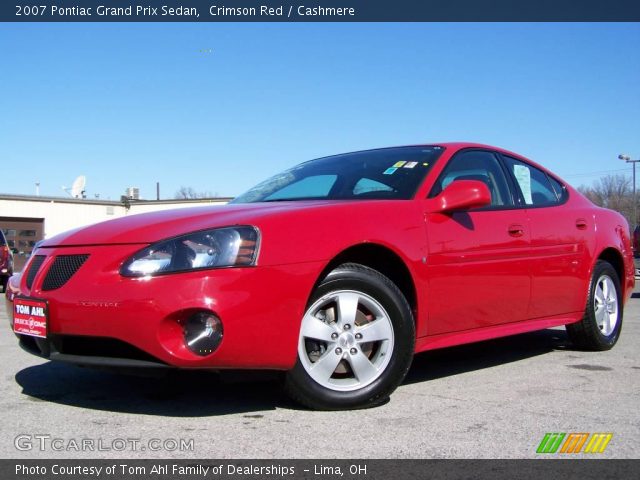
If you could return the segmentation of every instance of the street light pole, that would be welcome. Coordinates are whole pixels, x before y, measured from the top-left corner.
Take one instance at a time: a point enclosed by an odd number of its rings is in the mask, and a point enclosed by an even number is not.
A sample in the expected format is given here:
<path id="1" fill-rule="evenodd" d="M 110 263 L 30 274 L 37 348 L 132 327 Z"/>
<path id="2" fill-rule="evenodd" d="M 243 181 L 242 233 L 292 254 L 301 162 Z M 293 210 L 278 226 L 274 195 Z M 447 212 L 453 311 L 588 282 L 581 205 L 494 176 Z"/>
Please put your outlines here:
<path id="1" fill-rule="evenodd" d="M 617 157 L 627 163 L 632 163 L 633 167 L 633 217 L 632 221 L 633 223 L 632 232 L 634 231 L 638 223 L 637 210 L 636 182 L 636 163 L 640 162 L 640 159 L 632 159 L 627 155 L 621 154 Z"/>

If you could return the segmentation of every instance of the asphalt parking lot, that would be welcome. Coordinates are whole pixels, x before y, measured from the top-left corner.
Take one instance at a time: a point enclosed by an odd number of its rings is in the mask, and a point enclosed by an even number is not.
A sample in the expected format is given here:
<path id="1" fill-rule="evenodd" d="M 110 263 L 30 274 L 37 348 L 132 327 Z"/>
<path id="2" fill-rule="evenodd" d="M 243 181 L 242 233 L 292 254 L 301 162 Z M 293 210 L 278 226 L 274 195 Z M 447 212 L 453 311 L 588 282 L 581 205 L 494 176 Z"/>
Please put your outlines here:
<path id="1" fill-rule="evenodd" d="M 1 425 L 0 458 L 451 458 L 531 458 L 546 432 L 612 432 L 613 437 L 601 458 L 637 458 L 640 441 L 640 416 L 638 410 L 640 390 L 640 288 L 626 306 L 622 338 L 611 352 L 595 353 L 572 350 L 563 329 L 554 329 L 417 355 L 407 379 L 386 404 L 374 409 L 349 412 L 314 412 L 299 408 L 284 397 L 276 381 L 268 377 L 220 379 L 206 372 L 150 378 L 123 376 L 47 362 L 22 352 L 9 328 L 2 295 L 0 302 L 0 363 L 3 375 L 0 390 Z"/>

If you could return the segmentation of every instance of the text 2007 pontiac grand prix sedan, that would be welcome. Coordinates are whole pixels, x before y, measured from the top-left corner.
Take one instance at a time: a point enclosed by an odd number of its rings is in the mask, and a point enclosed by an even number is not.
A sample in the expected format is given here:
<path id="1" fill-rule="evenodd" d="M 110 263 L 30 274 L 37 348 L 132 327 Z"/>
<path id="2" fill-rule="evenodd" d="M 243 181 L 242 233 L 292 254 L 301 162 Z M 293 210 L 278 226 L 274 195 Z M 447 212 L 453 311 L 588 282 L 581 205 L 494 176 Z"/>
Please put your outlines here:
<path id="1" fill-rule="evenodd" d="M 11 278 L 6 297 L 13 329 L 25 351 L 45 358 L 91 366 L 164 366 L 212 369 L 273 369 L 285 371 L 285 389 L 294 399 L 315 409 L 337 409 L 370 406 L 382 403 L 402 381 L 416 352 L 563 325 L 578 348 L 609 350 L 620 336 L 624 305 L 635 284 L 628 225 L 619 213 L 599 208 L 547 170 L 514 153 L 478 144 L 453 143 L 378 149 L 333 156 L 303 163 L 262 183 L 225 206 L 193 208 L 130 216 L 64 233 L 44 241 L 31 257 L 22 274 Z"/>

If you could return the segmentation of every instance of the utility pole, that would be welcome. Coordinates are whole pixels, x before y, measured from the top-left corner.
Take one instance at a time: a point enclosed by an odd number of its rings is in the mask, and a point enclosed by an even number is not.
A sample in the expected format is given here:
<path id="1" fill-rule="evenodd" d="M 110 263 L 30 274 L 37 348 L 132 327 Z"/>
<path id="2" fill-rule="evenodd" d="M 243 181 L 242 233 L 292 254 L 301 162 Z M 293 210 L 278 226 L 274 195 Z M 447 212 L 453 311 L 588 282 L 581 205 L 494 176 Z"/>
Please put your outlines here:
<path id="1" fill-rule="evenodd" d="M 636 163 L 640 162 L 640 159 L 631 159 L 629 155 L 621 154 L 617 156 L 619 159 L 624 161 L 627 163 L 632 163 L 633 167 L 633 208 L 632 229 L 632 233 L 638 224 L 637 209 L 636 182 Z"/>

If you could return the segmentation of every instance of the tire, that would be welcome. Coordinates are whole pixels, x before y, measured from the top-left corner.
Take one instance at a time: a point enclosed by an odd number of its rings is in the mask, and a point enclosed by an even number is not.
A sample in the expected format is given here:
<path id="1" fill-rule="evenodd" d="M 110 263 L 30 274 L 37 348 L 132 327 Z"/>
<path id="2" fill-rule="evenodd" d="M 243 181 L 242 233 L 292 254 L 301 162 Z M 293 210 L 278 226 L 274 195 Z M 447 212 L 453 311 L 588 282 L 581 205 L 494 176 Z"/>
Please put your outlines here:
<path id="1" fill-rule="evenodd" d="M 341 265 L 327 275 L 316 288 L 309 301 L 301 323 L 298 346 L 298 357 L 295 367 L 285 375 L 285 390 L 292 399 L 312 409 L 327 410 L 355 409 L 375 406 L 384 402 L 403 380 L 411 364 L 414 352 L 415 336 L 415 326 L 411 309 L 406 299 L 394 283 L 377 271 L 359 264 L 348 263 Z"/>
<path id="2" fill-rule="evenodd" d="M 614 268 L 606 261 L 598 260 L 595 266 L 589 286 L 587 302 L 583 318 L 580 322 L 565 326 L 569 337 L 576 347 L 587 350 L 602 351 L 611 349 L 616 343 L 621 332 L 623 317 L 623 308 L 622 295 L 619 278 Z"/>

